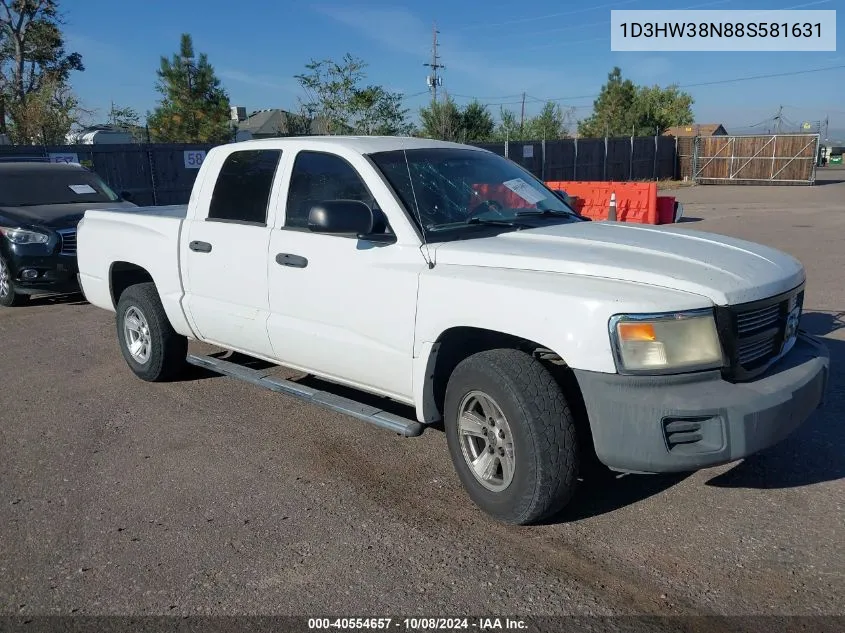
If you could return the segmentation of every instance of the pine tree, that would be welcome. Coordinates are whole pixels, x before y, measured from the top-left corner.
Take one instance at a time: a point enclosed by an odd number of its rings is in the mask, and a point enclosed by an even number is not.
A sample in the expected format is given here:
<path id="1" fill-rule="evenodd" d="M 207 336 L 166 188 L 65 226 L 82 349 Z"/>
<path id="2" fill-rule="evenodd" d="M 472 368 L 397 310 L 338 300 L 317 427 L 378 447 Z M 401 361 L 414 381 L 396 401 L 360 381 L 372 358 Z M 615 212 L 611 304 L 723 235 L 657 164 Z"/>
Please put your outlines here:
<path id="1" fill-rule="evenodd" d="M 230 104 L 229 99 L 207 58 L 207 54 L 201 53 L 195 61 L 192 39 L 189 34 L 182 34 L 180 51 L 169 60 L 165 57 L 161 57 L 161 66 L 157 73 L 158 77 L 157 90 L 162 96 L 158 106 L 148 119 L 148 123 L 152 140 L 158 142 L 205 143 L 227 142 L 232 139 L 234 131 L 230 124 Z"/>

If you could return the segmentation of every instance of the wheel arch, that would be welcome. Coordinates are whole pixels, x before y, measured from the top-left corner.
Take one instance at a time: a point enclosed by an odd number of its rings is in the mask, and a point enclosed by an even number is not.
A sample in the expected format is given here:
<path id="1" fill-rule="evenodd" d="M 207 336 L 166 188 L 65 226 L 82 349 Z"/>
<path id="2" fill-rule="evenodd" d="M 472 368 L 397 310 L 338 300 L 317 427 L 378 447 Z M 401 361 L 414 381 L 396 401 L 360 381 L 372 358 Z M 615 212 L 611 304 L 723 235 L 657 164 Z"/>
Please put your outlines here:
<path id="1" fill-rule="evenodd" d="M 155 284 L 155 281 L 150 272 L 144 267 L 128 261 L 115 261 L 110 264 L 108 277 L 110 294 L 113 306 L 116 309 L 121 296 L 126 289 L 135 284 L 151 282 Z"/>
<path id="2" fill-rule="evenodd" d="M 478 327 L 464 326 L 454 326 L 443 331 L 428 349 L 418 407 L 418 417 L 422 422 L 433 423 L 442 422 L 446 386 L 453 371 L 462 360 L 474 354 L 491 349 L 502 348 L 517 349 L 535 358 L 549 370 L 562 390 L 578 420 L 579 426 L 583 423 L 588 430 L 589 426 L 581 391 L 574 373 L 560 354 L 540 342 L 506 332 Z"/>

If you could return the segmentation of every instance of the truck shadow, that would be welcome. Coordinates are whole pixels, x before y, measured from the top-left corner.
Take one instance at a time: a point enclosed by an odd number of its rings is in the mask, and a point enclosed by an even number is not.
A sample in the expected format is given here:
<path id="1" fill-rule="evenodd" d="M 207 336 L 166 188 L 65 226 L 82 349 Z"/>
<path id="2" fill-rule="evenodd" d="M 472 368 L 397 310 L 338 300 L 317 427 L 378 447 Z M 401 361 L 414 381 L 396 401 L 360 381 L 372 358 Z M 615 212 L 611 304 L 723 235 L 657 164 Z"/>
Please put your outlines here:
<path id="1" fill-rule="evenodd" d="M 818 410 L 786 440 L 766 450 L 745 459 L 730 470 L 707 481 L 708 486 L 732 488 L 767 489 L 790 488 L 840 480 L 845 478 L 845 426 L 842 421 L 845 416 L 845 341 L 826 337 L 830 334 L 845 328 L 845 312 L 817 312 L 807 312 L 802 319 L 802 327 L 810 333 L 822 337 L 830 353 L 830 376 L 824 406 Z"/>

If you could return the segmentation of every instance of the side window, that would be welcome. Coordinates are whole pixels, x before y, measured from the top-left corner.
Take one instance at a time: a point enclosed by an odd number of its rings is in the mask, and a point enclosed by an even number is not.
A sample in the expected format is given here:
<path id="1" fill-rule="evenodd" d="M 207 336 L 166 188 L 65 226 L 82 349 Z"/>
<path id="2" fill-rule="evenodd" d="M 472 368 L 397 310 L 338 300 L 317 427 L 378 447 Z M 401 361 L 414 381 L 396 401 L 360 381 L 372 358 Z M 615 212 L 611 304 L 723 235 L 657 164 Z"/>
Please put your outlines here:
<path id="1" fill-rule="evenodd" d="M 302 151 L 296 157 L 292 172 L 287 201 L 285 227 L 306 228 L 311 207 L 322 201 L 333 200 L 358 200 L 364 202 L 372 208 L 376 202 L 358 173 L 347 161 L 336 155 L 310 151 Z"/>
<path id="2" fill-rule="evenodd" d="M 267 210 L 275 173 L 281 156 L 281 150 L 245 150 L 234 152 L 227 157 L 217 177 L 210 204 L 208 219 L 213 220 L 244 222 L 267 224 Z"/>

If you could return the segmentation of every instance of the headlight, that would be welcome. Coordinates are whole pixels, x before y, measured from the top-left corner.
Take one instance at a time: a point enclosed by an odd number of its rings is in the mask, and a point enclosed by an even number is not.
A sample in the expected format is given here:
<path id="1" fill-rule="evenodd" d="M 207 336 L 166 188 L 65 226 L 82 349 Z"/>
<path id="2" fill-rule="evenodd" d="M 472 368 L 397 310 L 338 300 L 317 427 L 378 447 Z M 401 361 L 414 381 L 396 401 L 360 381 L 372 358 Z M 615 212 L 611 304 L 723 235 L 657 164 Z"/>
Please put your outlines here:
<path id="1" fill-rule="evenodd" d="M 46 233 L 15 228 L 0 227 L 0 233 L 15 244 L 46 244 L 50 238 Z"/>
<path id="2" fill-rule="evenodd" d="M 619 372 L 630 373 L 668 373 L 720 367 L 723 363 L 723 355 L 712 309 L 652 315 L 616 315 L 610 321 L 610 333 Z"/>

